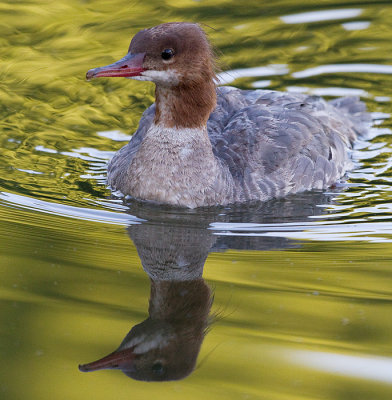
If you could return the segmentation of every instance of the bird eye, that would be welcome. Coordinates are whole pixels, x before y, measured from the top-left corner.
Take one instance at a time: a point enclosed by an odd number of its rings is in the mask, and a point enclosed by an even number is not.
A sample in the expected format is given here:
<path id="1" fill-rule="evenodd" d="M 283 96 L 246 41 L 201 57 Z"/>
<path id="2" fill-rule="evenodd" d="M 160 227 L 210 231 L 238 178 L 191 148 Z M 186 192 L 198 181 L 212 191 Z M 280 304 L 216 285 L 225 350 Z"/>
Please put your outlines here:
<path id="1" fill-rule="evenodd" d="M 152 372 L 157 375 L 162 375 L 164 373 L 164 369 L 162 364 L 159 362 L 157 362 L 152 365 Z"/>
<path id="2" fill-rule="evenodd" d="M 162 51 L 161 56 L 163 60 L 167 60 L 171 59 L 174 55 L 174 50 L 172 49 L 166 49 Z"/>

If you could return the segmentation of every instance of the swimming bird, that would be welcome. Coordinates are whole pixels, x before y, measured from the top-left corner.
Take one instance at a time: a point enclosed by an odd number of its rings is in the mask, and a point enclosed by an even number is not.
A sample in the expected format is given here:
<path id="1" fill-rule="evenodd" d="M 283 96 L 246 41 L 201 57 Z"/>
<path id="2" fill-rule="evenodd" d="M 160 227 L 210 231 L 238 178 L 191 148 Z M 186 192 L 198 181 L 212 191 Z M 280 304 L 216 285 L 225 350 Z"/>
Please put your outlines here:
<path id="1" fill-rule="evenodd" d="M 319 97 L 268 90 L 242 90 L 231 87 L 217 87 L 213 51 L 205 33 L 198 24 L 181 22 L 162 24 L 139 32 L 133 37 L 126 56 L 113 64 L 87 71 L 87 79 L 102 77 L 123 77 L 156 83 L 155 103 L 145 111 L 130 142 L 115 154 L 108 167 L 108 183 L 111 188 L 137 199 L 191 208 L 268 200 L 303 191 L 328 188 L 342 177 L 351 165 L 348 153 L 358 135 L 364 135 L 370 126 L 370 118 L 363 103 L 354 97 L 339 98 L 328 102 Z"/>

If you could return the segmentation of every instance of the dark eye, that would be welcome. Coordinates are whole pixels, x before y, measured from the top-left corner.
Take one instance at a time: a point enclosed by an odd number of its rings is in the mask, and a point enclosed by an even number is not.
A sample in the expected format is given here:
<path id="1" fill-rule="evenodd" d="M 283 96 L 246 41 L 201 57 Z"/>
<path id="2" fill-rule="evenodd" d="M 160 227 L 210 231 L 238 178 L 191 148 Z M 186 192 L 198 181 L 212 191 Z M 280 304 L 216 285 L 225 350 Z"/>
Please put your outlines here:
<path id="1" fill-rule="evenodd" d="M 174 53 L 173 49 L 166 49 L 162 51 L 161 56 L 163 60 L 167 60 L 171 59 L 174 55 Z"/>
<path id="2" fill-rule="evenodd" d="M 155 363 L 154 363 L 152 367 L 152 372 L 157 375 L 162 375 L 164 373 L 164 369 L 162 364 L 159 362 Z"/>

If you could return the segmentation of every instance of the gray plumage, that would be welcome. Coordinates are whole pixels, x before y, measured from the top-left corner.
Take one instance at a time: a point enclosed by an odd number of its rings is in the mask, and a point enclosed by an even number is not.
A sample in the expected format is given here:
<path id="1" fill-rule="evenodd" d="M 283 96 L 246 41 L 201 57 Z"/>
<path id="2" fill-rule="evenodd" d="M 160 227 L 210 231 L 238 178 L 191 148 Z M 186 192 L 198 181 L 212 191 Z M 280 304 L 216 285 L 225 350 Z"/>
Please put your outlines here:
<path id="1" fill-rule="evenodd" d="M 144 113 L 137 130 L 130 142 L 116 153 L 108 167 L 108 182 L 111 187 L 138 198 L 188 207 L 210 206 L 276 198 L 292 193 L 315 189 L 324 189 L 334 184 L 350 167 L 349 150 L 357 137 L 366 133 L 370 126 L 371 118 L 365 110 L 365 105 L 354 97 L 341 98 L 327 102 L 320 97 L 261 90 L 249 91 L 228 87 L 219 87 L 217 91 L 217 105 L 207 123 L 208 136 L 212 147 L 213 156 L 209 154 L 208 143 L 192 144 L 192 153 L 185 160 L 178 156 L 180 150 L 161 148 L 157 138 L 153 144 L 158 147 L 152 152 L 143 152 L 142 147 L 154 122 L 155 104 L 148 108 Z M 148 182 L 159 187 L 159 194 L 144 194 L 142 186 Z M 149 166 L 155 162 L 161 166 L 148 176 Z M 146 168 L 142 166 L 143 157 Z"/>

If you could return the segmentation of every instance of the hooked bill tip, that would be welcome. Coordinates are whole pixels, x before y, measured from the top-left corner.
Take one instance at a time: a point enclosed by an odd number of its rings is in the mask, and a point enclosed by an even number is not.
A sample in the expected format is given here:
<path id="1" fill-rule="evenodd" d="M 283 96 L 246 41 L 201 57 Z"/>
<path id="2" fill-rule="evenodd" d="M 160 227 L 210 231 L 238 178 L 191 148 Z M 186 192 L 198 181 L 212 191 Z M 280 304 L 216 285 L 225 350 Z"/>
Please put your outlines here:
<path id="1" fill-rule="evenodd" d="M 90 69 L 92 70 L 87 71 L 86 76 L 86 80 L 88 81 L 92 80 L 95 76 L 94 69 Z"/>
<path id="2" fill-rule="evenodd" d="M 92 370 L 93 369 L 89 368 L 89 364 L 80 364 L 78 367 L 78 369 L 82 372 L 88 372 Z"/>

